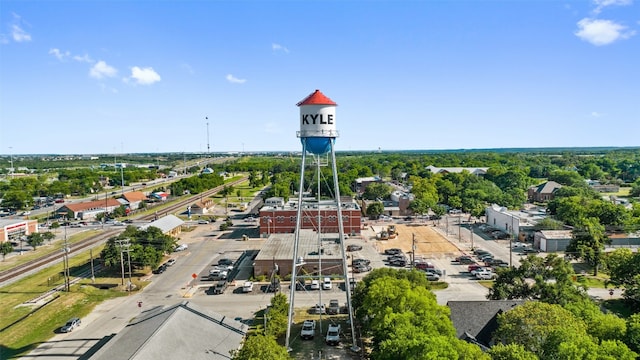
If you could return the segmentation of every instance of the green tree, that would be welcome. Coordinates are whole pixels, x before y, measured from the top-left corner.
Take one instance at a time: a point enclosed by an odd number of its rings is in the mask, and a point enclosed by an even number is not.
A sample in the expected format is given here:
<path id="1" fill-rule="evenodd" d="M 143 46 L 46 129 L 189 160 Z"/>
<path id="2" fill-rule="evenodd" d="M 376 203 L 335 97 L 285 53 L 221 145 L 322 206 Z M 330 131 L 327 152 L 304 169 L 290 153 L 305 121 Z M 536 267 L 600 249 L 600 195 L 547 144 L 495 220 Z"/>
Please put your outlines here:
<path id="1" fill-rule="evenodd" d="M 1 253 L 3 257 L 3 262 L 5 259 L 6 255 L 14 251 L 13 247 L 10 242 L 6 242 L 6 241 L 0 243 L 0 253 Z"/>
<path id="2" fill-rule="evenodd" d="M 517 307 L 498 316 L 498 328 L 494 334 L 496 340 L 508 344 L 521 344 L 525 350 L 532 352 L 542 358 L 546 358 L 545 354 L 551 351 L 550 344 L 561 342 L 574 334 L 581 335 L 586 335 L 586 326 L 569 311 L 556 304 L 549 304 L 541 302 L 531 301 Z"/>
<path id="3" fill-rule="evenodd" d="M 232 359 L 237 360 L 280 360 L 291 359 L 287 350 L 284 346 L 279 345 L 274 337 L 269 335 L 255 334 L 247 337 L 242 347 L 238 350 L 231 352 Z"/>
<path id="4" fill-rule="evenodd" d="M 375 182 L 368 185 L 365 189 L 363 196 L 364 199 L 375 200 L 381 200 L 388 199 L 393 188 L 385 183 L 379 182 Z"/>
<path id="5" fill-rule="evenodd" d="M 507 344 L 498 343 L 490 348 L 488 352 L 492 360 L 539 360 L 538 356 L 531 352 L 526 350 L 523 345 L 514 343 Z"/>
<path id="6" fill-rule="evenodd" d="M 528 299 L 563 305 L 574 301 L 578 301 L 587 296 L 584 288 L 573 282 L 574 272 L 571 264 L 555 254 L 549 254 L 544 258 L 531 255 L 521 260 L 521 266 L 497 270 L 498 277 L 489 291 L 487 298 L 494 300 L 509 299 Z"/>
<path id="7" fill-rule="evenodd" d="M 265 315 L 267 318 L 267 326 L 265 330 L 266 334 L 277 338 L 286 333 L 288 317 L 288 304 L 286 295 L 282 293 L 277 293 L 271 300 L 271 305 Z"/>
<path id="8" fill-rule="evenodd" d="M 384 205 L 380 202 L 376 201 L 369 204 L 366 209 L 366 213 L 369 218 L 373 219 L 377 219 L 384 211 Z"/>
<path id="9" fill-rule="evenodd" d="M 627 320 L 627 326 L 626 338 L 625 342 L 632 350 L 636 352 L 640 352 L 640 313 L 636 313 L 631 315 Z"/>
<path id="10" fill-rule="evenodd" d="M 44 239 L 41 233 L 35 232 L 36 233 L 32 233 L 27 236 L 27 243 L 35 249 L 44 243 Z"/>
<path id="11" fill-rule="evenodd" d="M 571 243 L 567 246 L 566 252 L 570 253 L 577 257 L 581 258 L 593 267 L 594 276 L 597 276 L 600 264 L 603 262 L 605 244 L 608 240 L 605 231 L 604 226 L 602 226 L 597 218 L 588 218 L 582 220 L 580 224 L 573 230 Z"/>
<path id="12" fill-rule="evenodd" d="M 4 193 L 3 197 L 2 206 L 7 208 L 14 209 L 18 210 L 23 209 L 31 205 L 33 201 L 32 197 L 30 195 L 27 191 L 19 190 L 9 190 Z"/>
<path id="13" fill-rule="evenodd" d="M 42 235 L 44 240 L 49 242 L 50 243 L 54 238 L 55 240 L 55 234 L 50 231 L 49 231 L 42 233 Z"/>

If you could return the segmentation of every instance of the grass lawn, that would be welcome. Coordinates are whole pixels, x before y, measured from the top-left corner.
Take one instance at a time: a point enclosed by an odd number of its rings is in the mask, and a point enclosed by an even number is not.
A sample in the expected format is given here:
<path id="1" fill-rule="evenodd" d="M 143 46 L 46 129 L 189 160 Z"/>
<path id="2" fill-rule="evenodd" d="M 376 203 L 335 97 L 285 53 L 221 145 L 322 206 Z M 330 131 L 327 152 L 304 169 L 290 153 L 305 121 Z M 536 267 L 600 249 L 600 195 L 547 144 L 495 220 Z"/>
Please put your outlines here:
<path id="1" fill-rule="evenodd" d="M 618 192 L 610 193 L 602 193 L 602 195 L 609 196 L 614 195 L 612 196 L 623 197 L 629 197 L 631 192 L 631 187 L 620 187 Z"/>
<path id="2" fill-rule="evenodd" d="M 29 306 L 18 306 L 41 295 L 56 286 L 65 283 L 62 275 L 63 267 L 61 263 L 50 267 L 10 285 L 0 288 L 0 302 L 5 310 L 0 318 L 0 352 L 3 358 L 13 358 L 32 350 L 39 344 L 52 337 L 59 328 L 71 317 L 83 317 L 90 313 L 95 306 L 104 300 L 127 295 L 127 292 L 119 291 L 117 286 L 109 290 L 100 289 L 90 285 L 91 280 L 87 279 L 71 286 L 71 292 L 57 292 L 54 299 L 40 308 Z M 69 262 L 71 275 L 89 266 L 90 262 L 89 251 L 72 257 Z M 120 278 L 101 278 L 99 273 L 96 282 L 114 284 L 120 284 Z M 94 256 L 100 253 L 101 246 L 93 250 Z M 144 285 L 134 281 L 139 289 Z M 32 312 L 30 316 L 23 318 Z"/>

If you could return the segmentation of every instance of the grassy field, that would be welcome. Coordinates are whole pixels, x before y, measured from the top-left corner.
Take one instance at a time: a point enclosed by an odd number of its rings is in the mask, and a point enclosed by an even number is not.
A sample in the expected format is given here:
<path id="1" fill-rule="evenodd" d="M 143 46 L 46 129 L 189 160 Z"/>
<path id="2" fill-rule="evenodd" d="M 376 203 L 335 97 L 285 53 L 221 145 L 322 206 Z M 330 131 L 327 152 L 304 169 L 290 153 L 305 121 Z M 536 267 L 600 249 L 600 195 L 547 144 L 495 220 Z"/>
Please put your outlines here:
<path id="1" fill-rule="evenodd" d="M 87 279 L 71 286 L 71 292 L 56 292 L 47 304 L 40 307 L 34 306 L 22 306 L 26 302 L 36 298 L 56 286 L 65 283 L 62 275 L 63 265 L 59 263 L 10 285 L 0 288 L 0 302 L 5 310 L 0 318 L 0 358 L 5 359 L 13 358 L 26 353 L 53 336 L 58 329 L 71 317 L 83 317 L 90 313 L 95 306 L 104 300 L 128 295 L 118 287 L 105 290 L 91 285 L 91 280 Z M 88 251 L 70 259 L 69 263 L 71 275 L 81 272 L 90 267 L 90 257 Z M 120 277 L 105 278 L 98 275 L 96 283 L 120 284 Z M 98 255 L 102 247 L 98 247 L 93 250 L 94 256 Z M 138 289 L 142 288 L 145 284 L 134 281 Z"/>

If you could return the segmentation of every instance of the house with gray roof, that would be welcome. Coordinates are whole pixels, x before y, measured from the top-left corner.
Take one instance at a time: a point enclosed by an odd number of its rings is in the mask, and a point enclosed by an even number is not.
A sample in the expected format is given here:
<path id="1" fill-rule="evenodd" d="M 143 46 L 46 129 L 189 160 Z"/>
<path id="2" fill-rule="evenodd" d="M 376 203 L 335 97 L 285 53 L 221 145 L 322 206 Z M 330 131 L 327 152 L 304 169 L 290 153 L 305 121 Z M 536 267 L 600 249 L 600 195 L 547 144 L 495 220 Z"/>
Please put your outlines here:
<path id="1" fill-rule="evenodd" d="M 554 181 L 547 181 L 547 182 L 537 185 L 529 187 L 527 193 L 529 202 L 545 202 L 553 199 L 556 191 L 562 187 L 562 185 Z"/>
<path id="2" fill-rule="evenodd" d="M 450 317 L 456 332 L 457 338 L 479 345 L 483 348 L 487 348 L 493 345 L 493 334 L 498 327 L 497 316 L 501 314 L 525 303 L 526 300 L 488 300 L 486 301 L 450 301 L 446 303 L 450 310 Z"/>
<path id="3" fill-rule="evenodd" d="M 206 309 L 189 302 L 183 302 L 172 306 L 153 309 L 133 319 L 130 324 L 114 336 L 104 342 L 98 342 L 99 349 L 91 349 L 88 359 L 95 360 L 129 359 L 134 360 L 180 359 L 201 360 L 219 360 L 231 358 L 230 352 L 239 349 L 248 331 L 248 326 L 242 323 Z"/>

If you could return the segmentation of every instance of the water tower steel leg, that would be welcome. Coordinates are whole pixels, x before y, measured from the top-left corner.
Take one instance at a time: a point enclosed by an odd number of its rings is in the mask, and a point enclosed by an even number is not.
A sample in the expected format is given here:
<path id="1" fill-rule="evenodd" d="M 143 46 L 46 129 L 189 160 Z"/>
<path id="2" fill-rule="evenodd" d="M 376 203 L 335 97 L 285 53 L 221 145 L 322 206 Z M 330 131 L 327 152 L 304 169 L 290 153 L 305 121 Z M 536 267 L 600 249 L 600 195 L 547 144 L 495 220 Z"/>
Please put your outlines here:
<path id="1" fill-rule="evenodd" d="M 352 340 L 352 351 L 359 351 L 359 348 L 356 343 L 356 339 L 355 328 L 351 298 L 351 291 L 348 276 L 348 267 L 346 258 L 346 254 L 344 238 L 344 231 L 342 213 L 342 206 L 340 198 L 339 184 L 338 177 L 334 145 L 334 141 L 331 141 L 330 149 L 332 165 L 335 197 L 336 197 L 338 223 L 341 254 L 342 256 L 343 272 L 345 283 L 347 302 L 347 306 L 351 330 Z"/>
<path id="2" fill-rule="evenodd" d="M 303 140 L 302 145 L 302 158 L 300 174 L 300 180 L 298 196 L 298 203 L 295 229 L 294 234 L 294 238 L 291 280 L 290 291 L 288 315 L 288 319 L 285 343 L 285 347 L 289 352 L 290 348 L 291 325 L 293 321 L 293 317 L 295 294 L 297 282 L 296 281 L 298 250 L 300 235 L 302 212 L 302 201 L 304 186 L 304 178 L 306 158 L 306 144 Z"/>

